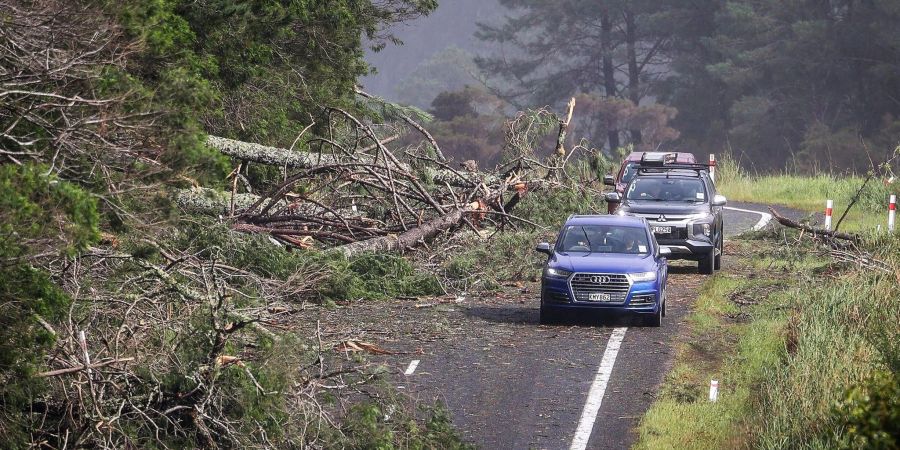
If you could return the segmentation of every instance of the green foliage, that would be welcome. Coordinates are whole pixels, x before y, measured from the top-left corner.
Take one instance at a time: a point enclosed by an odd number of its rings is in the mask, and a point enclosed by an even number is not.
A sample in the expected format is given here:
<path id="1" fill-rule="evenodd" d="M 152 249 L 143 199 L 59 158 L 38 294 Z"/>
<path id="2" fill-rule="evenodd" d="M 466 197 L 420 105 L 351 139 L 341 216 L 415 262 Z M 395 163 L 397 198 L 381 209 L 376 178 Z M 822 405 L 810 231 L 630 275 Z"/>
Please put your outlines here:
<path id="1" fill-rule="evenodd" d="M 88 246 L 99 237 L 99 220 L 96 201 L 76 185 L 62 181 L 51 175 L 45 166 L 27 164 L 22 166 L 8 165 L 0 166 L 0 252 L 0 258 L 19 258 L 29 251 L 28 245 L 55 246 L 57 251 L 66 254 L 71 254 Z"/>
<path id="2" fill-rule="evenodd" d="M 403 256 L 388 254 L 364 254 L 348 260 L 342 256 L 311 251 L 292 251 L 275 245 L 266 236 L 240 234 L 231 231 L 226 225 L 209 220 L 202 220 L 198 222 L 185 222 L 175 241 L 176 245 L 206 258 L 213 258 L 217 255 L 227 255 L 229 265 L 270 278 L 289 279 L 296 276 L 298 283 L 306 283 L 302 290 L 309 293 L 309 298 L 299 300 L 336 301 L 367 299 L 385 299 L 403 296 L 419 296 L 436 295 L 443 292 L 435 277 L 416 270 Z M 131 254 L 146 253 L 147 249 L 137 244 L 128 244 Z"/>
<path id="3" fill-rule="evenodd" d="M 33 266 L 32 261 L 36 254 L 49 251 L 51 256 L 65 256 L 84 249 L 98 239 L 98 217 L 96 201 L 77 186 L 48 175 L 46 166 L 27 164 L 22 166 L 10 165 L 0 166 L 0 311 L 0 413 L 14 422 L 22 421 L 21 427 L 8 427 L 0 421 L 0 430 L 4 431 L 0 446 L 18 446 L 29 427 L 19 415 L 28 409 L 33 396 L 39 393 L 43 384 L 31 377 L 43 362 L 43 354 L 54 341 L 54 335 L 40 324 L 39 318 L 52 322 L 61 318 L 67 310 L 70 300 L 45 271 Z"/>
<path id="4" fill-rule="evenodd" d="M 843 400 L 838 403 L 834 409 L 832 421 L 840 425 L 843 433 L 839 440 L 839 447 L 849 449 L 896 449 L 900 443 L 900 384 L 895 372 L 877 371 L 864 383 L 850 389 Z"/>
<path id="5" fill-rule="evenodd" d="M 347 442 L 343 443 L 345 448 L 380 450 L 407 449 L 419 450 L 430 449 L 447 449 L 460 450 L 474 448 L 464 442 L 452 426 L 448 412 L 440 407 L 428 408 L 425 412 L 427 416 L 424 429 L 420 427 L 415 419 L 396 409 L 394 405 L 388 407 L 392 412 L 388 414 L 375 403 L 361 403 L 353 406 L 344 421 L 344 432 L 347 436 Z"/>
<path id="6" fill-rule="evenodd" d="M 364 254 L 348 260 L 335 258 L 328 261 L 329 275 L 317 290 L 321 299 L 334 300 L 385 299 L 398 297 L 438 295 L 443 292 L 439 283 L 433 276 L 416 271 L 409 261 L 401 256 L 386 254 Z"/>
<path id="7" fill-rule="evenodd" d="M 367 0 L 341 0 L 285 2 L 275 0 L 229 1 L 142 0 L 128 3 L 108 2 L 106 7 L 122 24 L 128 38 L 140 41 L 144 45 L 122 81 L 131 89 L 143 93 L 142 101 L 149 110 L 163 111 L 160 122 L 164 131 L 158 138 L 168 147 L 166 162 L 174 168 L 189 170 L 206 183 L 220 181 L 228 172 L 227 159 L 204 146 L 205 132 L 279 146 L 288 146 L 304 126 L 313 120 L 323 129 L 329 121 L 324 106 L 337 106 L 352 110 L 366 110 L 366 106 L 356 103 L 354 89 L 357 79 L 370 71 L 363 58 L 363 36 L 375 46 L 381 45 L 383 36 L 380 32 L 387 24 L 428 13 L 437 6 L 433 0 L 402 0 L 384 3 Z"/>
<path id="8" fill-rule="evenodd" d="M 557 230 L 571 214 L 600 214 L 604 212 L 606 206 L 601 195 L 578 189 L 555 189 L 548 192 L 542 192 L 528 195 L 517 207 L 516 214 L 526 218 L 540 225 Z"/>

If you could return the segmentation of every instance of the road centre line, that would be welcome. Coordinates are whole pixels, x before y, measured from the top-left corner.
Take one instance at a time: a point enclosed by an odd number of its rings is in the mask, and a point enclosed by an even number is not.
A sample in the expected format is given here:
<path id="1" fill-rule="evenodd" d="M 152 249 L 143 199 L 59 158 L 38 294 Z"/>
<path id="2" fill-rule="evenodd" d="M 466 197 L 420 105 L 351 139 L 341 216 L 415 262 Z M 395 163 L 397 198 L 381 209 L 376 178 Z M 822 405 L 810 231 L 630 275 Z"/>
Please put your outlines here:
<path id="1" fill-rule="evenodd" d="M 738 208 L 730 207 L 725 207 L 726 210 L 730 210 L 735 211 L 760 215 L 761 219 L 751 229 L 751 231 L 757 231 L 763 228 L 771 221 L 773 217 L 771 214 L 757 211 Z"/>
<path id="2" fill-rule="evenodd" d="M 413 374 L 417 367 L 420 362 L 420 360 L 412 360 L 409 365 L 404 374 L 404 375 L 408 376 Z"/>
<path id="3" fill-rule="evenodd" d="M 609 339 L 599 367 L 594 380 L 589 391 L 588 396 L 571 445 L 569 450 L 582 450 L 586 448 L 594 426 L 617 355 L 626 332 L 626 326 L 614 329 Z"/>

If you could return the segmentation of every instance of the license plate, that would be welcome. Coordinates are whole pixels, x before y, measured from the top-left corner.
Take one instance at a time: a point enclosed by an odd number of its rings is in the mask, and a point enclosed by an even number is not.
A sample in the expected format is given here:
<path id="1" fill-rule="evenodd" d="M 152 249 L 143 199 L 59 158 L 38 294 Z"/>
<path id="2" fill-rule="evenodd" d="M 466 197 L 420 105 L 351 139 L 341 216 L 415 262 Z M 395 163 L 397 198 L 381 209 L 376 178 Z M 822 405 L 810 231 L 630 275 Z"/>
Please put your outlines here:
<path id="1" fill-rule="evenodd" d="M 671 234 L 672 232 L 672 227 L 670 226 L 653 226 L 651 231 L 655 234 Z"/>
<path id="2" fill-rule="evenodd" d="M 587 300 L 591 301 L 606 302 L 610 301 L 610 294 L 606 293 L 590 293 Z"/>

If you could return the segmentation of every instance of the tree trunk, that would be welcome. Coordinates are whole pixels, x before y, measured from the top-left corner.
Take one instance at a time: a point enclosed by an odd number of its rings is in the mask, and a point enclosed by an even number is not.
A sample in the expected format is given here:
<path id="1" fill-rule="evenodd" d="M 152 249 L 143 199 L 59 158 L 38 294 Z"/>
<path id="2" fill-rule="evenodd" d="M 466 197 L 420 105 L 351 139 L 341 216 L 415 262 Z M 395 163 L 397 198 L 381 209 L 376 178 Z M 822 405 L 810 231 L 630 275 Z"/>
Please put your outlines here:
<path id="1" fill-rule="evenodd" d="M 638 67 L 636 47 L 637 35 L 637 26 L 634 13 L 630 8 L 626 7 L 624 12 L 626 29 L 626 40 L 629 80 L 628 96 L 635 106 L 639 106 L 640 102 L 640 71 Z M 630 131 L 632 142 L 636 145 L 641 143 L 642 139 L 642 134 L 640 128 L 633 127 Z"/>
<path id="2" fill-rule="evenodd" d="M 605 95 L 609 99 L 617 96 L 617 86 L 615 78 L 615 70 L 612 58 L 612 24 L 609 15 L 608 7 L 604 5 L 601 9 L 601 38 L 602 60 Z M 610 149 L 615 150 L 620 147 L 619 132 L 615 123 L 607 123 L 608 142 Z"/>
<path id="3" fill-rule="evenodd" d="M 330 251 L 340 253 L 349 258 L 366 252 L 401 252 L 419 245 L 433 238 L 442 232 L 449 230 L 461 222 L 465 212 L 461 209 L 455 209 L 447 214 L 428 221 L 419 226 L 398 235 L 390 235 L 352 243 L 334 248 Z"/>

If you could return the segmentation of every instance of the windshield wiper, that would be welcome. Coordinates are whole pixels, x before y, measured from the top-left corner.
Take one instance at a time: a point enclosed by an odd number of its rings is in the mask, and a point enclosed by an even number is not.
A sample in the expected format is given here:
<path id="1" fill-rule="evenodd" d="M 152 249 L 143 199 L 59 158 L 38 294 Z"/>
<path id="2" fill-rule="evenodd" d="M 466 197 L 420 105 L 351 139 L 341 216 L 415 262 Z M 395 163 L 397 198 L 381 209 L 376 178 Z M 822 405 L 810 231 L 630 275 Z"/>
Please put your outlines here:
<path id="1" fill-rule="evenodd" d="M 588 245 L 589 250 L 589 254 L 591 252 L 593 252 L 593 247 L 591 242 L 588 236 L 584 227 L 582 227 L 582 230 Z"/>

